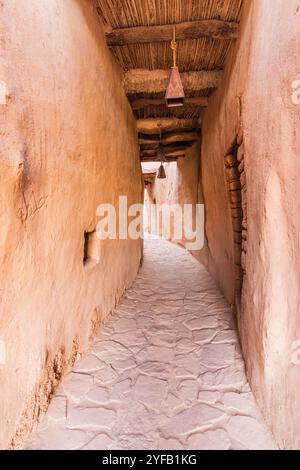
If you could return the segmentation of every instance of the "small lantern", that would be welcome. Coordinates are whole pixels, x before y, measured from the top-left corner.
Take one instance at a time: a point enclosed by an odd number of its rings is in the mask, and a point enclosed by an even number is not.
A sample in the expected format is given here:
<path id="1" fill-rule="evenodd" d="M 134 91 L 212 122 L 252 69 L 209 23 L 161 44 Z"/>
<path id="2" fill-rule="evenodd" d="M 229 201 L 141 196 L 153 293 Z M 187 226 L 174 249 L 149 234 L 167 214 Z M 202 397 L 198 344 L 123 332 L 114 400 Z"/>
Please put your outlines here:
<path id="1" fill-rule="evenodd" d="M 171 70 L 169 81 L 165 97 L 166 103 L 168 107 L 179 107 L 184 105 L 184 101 L 185 95 L 180 75 L 179 70 L 177 66 L 177 51 L 176 34 L 176 30 L 174 26 L 173 39 L 171 43 L 171 48 L 173 51 L 173 66 Z"/>
<path id="2" fill-rule="evenodd" d="M 166 161 L 165 156 L 164 149 L 162 141 L 162 134 L 161 127 L 159 124 L 159 143 L 157 156 L 157 160 L 161 162 L 161 164 L 158 170 L 157 177 L 159 179 L 166 179 L 166 175 L 165 170 L 163 164 L 164 161 Z"/>
<path id="3" fill-rule="evenodd" d="M 164 167 L 162 163 L 161 164 L 158 170 L 157 178 L 160 179 L 166 179 L 166 175 Z"/>

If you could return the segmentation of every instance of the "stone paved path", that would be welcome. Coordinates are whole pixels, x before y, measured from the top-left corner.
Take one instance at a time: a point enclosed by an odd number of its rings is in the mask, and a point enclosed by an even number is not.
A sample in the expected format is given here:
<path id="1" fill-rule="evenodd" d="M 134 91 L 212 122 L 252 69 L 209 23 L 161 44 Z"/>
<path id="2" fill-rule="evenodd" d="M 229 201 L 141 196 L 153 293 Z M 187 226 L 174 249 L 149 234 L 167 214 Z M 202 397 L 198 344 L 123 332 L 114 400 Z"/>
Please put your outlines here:
<path id="1" fill-rule="evenodd" d="M 97 335 L 92 348 L 65 379 L 53 400 L 47 413 L 27 443 L 26 449 L 148 449 L 157 450 L 200 449 L 274 449 L 275 445 L 262 419 L 246 380 L 242 358 L 230 311 L 224 299 L 203 267 L 187 252 L 163 240 L 145 240 L 145 257 L 143 266 L 132 288 L 127 291 L 117 309 Z"/>

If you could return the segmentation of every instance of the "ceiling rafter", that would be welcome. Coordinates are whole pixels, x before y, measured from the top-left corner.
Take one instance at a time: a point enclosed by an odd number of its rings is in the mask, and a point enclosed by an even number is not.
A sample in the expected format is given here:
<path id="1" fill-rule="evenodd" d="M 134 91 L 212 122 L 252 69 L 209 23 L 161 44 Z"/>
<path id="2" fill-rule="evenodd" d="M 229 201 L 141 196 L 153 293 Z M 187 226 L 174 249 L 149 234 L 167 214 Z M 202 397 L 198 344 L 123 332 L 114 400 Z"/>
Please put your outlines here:
<path id="1" fill-rule="evenodd" d="M 144 26 L 129 28 L 118 28 L 106 32 L 106 40 L 109 47 L 124 46 L 126 45 L 165 42 L 172 41 L 174 24 L 165 24 L 164 25 Z M 177 40 L 198 39 L 205 37 L 221 40 L 232 39 L 237 38 L 239 25 L 235 22 L 216 20 L 202 20 L 185 22 L 175 24 Z"/>
<path id="2" fill-rule="evenodd" d="M 201 126 L 201 123 L 199 119 L 190 119 L 168 118 L 154 118 L 150 119 L 140 119 L 136 121 L 138 133 L 149 134 L 160 134 L 160 130 L 163 133 L 169 132 L 176 131 L 200 130 Z"/>
<path id="3" fill-rule="evenodd" d="M 162 93 L 166 91 L 168 84 L 170 74 L 169 70 L 155 70 L 133 69 L 124 73 L 123 80 L 123 85 L 127 95 L 142 93 Z M 220 83 L 222 75 L 222 71 L 218 70 L 213 70 L 211 71 L 194 71 L 182 73 L 181 76 L 182 84 L 186 93 L 197 92 L 203 90 L 216 88 Z"/>
<path id="4" fill-rule="evenodd" d="M 166 102 L 164 98 L 142 98 L 138 99 L 131 99 L 130 102 L 131 105 L 133 110 L 139 110 L 144 108 L 148 106 L 157 106 L 166 105 Z M 201 97 L 195 97 L 185 98 L 184 102 L 186 106 L 194 106 L 204 108 L 208 106 L 208 98 L 203 96 L 199 96 Z"/>

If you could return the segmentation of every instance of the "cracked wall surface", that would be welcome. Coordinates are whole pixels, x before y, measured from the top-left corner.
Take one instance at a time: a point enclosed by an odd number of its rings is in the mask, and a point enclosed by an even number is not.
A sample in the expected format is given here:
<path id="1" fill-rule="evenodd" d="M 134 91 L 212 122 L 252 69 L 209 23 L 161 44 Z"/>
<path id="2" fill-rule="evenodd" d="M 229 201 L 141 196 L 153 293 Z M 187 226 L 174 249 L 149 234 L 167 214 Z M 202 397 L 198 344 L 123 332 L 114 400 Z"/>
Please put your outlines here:
<path id="1" fill-rule="evenodd" d="M 141 202 L 142 185 L 135 125 L 130 108 L 122 88 L 119 69 L 112 61 L 92 1 L 33 0 L 20 4 L 19 0 L 2 0 L 0 4 L 0 48 L 0 117 L 1 131 L 0 154 L 0 304 L 0 339 L 6 350 L 6 363 L 0 366 L 0 447 L 17 446 L 40 413 L 46 409 L 50 397 L 64 373 L 87 346 L 97 328 L 135 277 L 141 257 L 140 241 L 104 241 L 98 244 L 96 263 L 83 263 L 85 232 L 93 232 L 96 225 L 96 208 L 101 203 L 117 203 L 118 194 L 128 195 L 128 204 Z"/>
<path id="2" fill-rule="evenodd" d="M 300 333 L 299 306 L 299 209 L 298 181 L 300 174 L 299 154 L 300 150 L 300 136 L 298 131 L 300 114 L 300 107 L 295 98 L 294 82 L 299 79 L 299 60 L 300 18 L 299 1 L 254 0 L 245 2 L 240 37 L 228 61 L 222 83 L 211 99 L 203 121 L 201 174 L 206 210 L 206 231 L 209 252 L 208 263 L 211 272 L 232 305 L 234 300 L 236 282 L 234 236 L 231 208 L 228 202 L 224 157 L 229 154 L 233 142 L 243 133 L 243 156 L 241 182 L 242 187 L 247 183 L 243 198 L 243 204 L 247 212 L 247 219 L 242 234 L 243 240 L 242 267 L 245 274 L 244 278 L 240 312 L 237 317 L 250 382 L 262 410 L 281 448 L 300 448 L 300 406 L 298 397 L 300 385 L 299 360 L 293 361 L 293 352 Z"/>

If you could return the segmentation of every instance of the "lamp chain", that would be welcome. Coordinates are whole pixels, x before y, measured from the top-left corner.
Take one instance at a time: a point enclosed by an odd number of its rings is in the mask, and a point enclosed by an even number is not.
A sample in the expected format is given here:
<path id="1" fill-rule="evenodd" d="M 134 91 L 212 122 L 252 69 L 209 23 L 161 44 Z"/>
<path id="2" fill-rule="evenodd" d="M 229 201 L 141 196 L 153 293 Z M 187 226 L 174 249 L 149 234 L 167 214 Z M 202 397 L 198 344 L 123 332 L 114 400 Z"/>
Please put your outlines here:
<path id="1" fill-rule="evenodd" d="M 177 50 L 178 46 L 176 40 L 176 26 L 174 26 L 173 31 L 173 40 L 171 42 L 171 48 L 173 52 L 173 67 L 174 69 L 177 65 Z"/>

